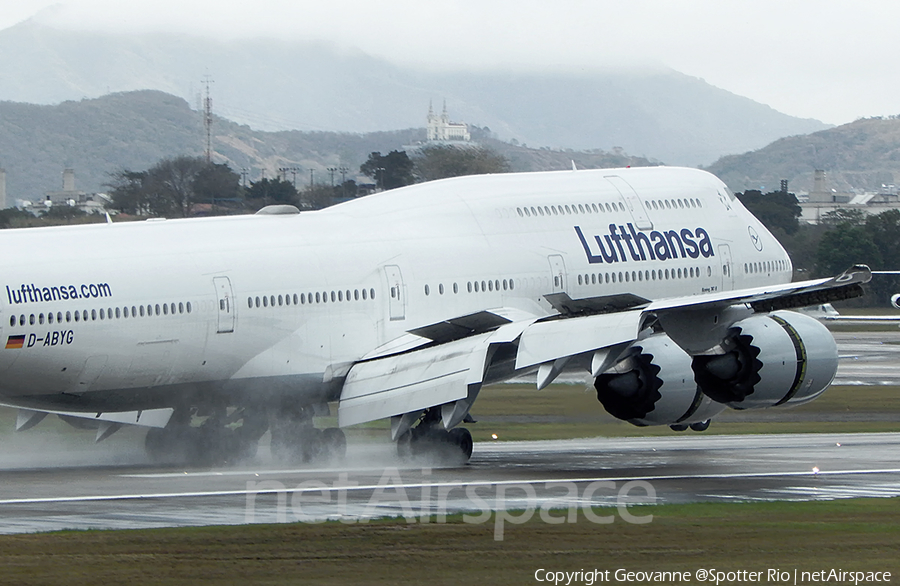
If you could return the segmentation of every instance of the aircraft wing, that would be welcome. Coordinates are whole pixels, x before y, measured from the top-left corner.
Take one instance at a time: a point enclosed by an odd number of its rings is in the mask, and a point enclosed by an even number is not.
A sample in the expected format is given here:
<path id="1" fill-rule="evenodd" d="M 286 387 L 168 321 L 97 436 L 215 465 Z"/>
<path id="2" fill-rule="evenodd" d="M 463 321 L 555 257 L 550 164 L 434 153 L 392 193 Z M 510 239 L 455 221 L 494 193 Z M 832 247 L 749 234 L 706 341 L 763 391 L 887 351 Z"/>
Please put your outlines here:
<path id="1" fill-rule="evenodd" d="M 339 409 L 339 423 L 342 427 L 444 405 L 444 426 L 452 428 L 466 413 L 482 384 L 503 379 L 498 373 L 518 374 L 538 369 L 538 388 L 548 385 L 574 358 L 595 376 L 611 366 L 625 347 L 638 338 L 642 329 L 657 319 L 672 339 L 690 353 L 703 353 L 721 342 L 729 325 L 750 313 L 795 308 L 862 295 L 861 285 L 872 277 L 868 267 L 856 266 L 833 278 L 663 300 L 654 302 L 630 294 L 573 300 L 564 292 L 545 296 L 559 314 L 542 318 L 507 309 L 491 310 L 418 328 L 380 348 L 352 366 L 343 385 Z"/>

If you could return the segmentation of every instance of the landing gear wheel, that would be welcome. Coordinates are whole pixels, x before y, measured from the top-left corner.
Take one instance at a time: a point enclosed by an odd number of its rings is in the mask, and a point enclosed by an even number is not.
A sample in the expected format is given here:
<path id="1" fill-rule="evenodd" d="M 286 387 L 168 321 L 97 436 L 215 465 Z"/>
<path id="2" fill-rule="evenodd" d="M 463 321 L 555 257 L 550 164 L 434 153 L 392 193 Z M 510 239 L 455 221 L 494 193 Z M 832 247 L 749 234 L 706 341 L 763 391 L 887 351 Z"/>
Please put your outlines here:
<path id="1" fill-rule="evenodd" d="M 171 442 L 167 441 L 169 434 L 167 434 L 165 429 L 159 428 L 150 428 L 145 438 L 145 449 L 152 461 L 157 462 L 163 460 L 169 452 Z"/>
<path id="2" fill-rule="evenodd" d="M 322 454 L 324 450 L 324 435 L 323 431 L 314 427 L 306 427 L 301 430 L 300 439 L 299 452 L 300 458 L 303 463 L 308 463 L 319 458 Z"/>
<path id="3" fill-rule="evenodd" d="M 398 437 L 397 446 L 398 457 L 405 459 L 412 457 L 432 457 L 437 458 L 439 462 L 446 462 L 454 465 L 463 464 L 469 460 L 473 451 L 473 440 L 470 432 L 465 428 L 455 428 L 449 432 L 439 428 L 424 429 L 415 428 Z"/>
<path id="4" fill-rule="evenodd" d="M 326 452 L 329 458 L 338 459 L 343 459 L 346 455 L 346 449 L 347 445 L 345 433 L 339 428 L 326 428 L 323 432 L 323 440 Z"/>
<path id="5" fill-rule="evenodd" d="M 685 424 L 673 424 L 669 426 L 673 431 L 680 432 L 686 431 L 688 429 L 689 425 Z"/>
<path id="6" fill-rule="evenodd" d="M 449 441 L 457 447 L 461 452 L 464 458 L 463 462 L 467 462 L 472 456 L 474 444 L 472 436 L 468 429 L 464 428 L 455 428 L 450 430 L 448 436 Z"/>
<path id="7" fill-rule="evenodd" d="M 690 425 L 691 430 L 698 432 L 702 432 L 707 430 L 710 426 L 711 420 L 704 420 L 706 421 L 694 423 Z"/>

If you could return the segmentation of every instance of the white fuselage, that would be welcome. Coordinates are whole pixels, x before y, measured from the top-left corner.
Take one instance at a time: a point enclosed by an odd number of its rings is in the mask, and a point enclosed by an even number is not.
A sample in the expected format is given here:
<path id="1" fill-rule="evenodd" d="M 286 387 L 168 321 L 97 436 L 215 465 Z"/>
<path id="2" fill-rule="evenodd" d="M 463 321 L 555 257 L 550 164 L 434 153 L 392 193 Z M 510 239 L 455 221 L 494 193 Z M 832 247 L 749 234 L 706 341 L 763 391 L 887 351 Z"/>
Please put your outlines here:
<path id="1" fill-rule="evenodd" d="M 649 168 L 478 176 L 438 181 L 376 194 L 319 211 L 298 214 L 136 222 L 55 228 L 5 230 L 0 235 L 5 256 L 0 287 L 0 326 L 6 349 L 0 349 L 0 400 L 21 405 L 86 411 L 140 409 L 219 396 L 235 402 L 293 394 L 306 400 L 335 400 L 348 367 L 371 351 L 415 328 L 491 308 L 505 308 L 540 317 L 556 312 L 543 295 L 565 291 L 572 299 L 630 294 L 651 300 L 789 282 L 792 268 L 785 250 L 714 176 L 694 169 Z"/>

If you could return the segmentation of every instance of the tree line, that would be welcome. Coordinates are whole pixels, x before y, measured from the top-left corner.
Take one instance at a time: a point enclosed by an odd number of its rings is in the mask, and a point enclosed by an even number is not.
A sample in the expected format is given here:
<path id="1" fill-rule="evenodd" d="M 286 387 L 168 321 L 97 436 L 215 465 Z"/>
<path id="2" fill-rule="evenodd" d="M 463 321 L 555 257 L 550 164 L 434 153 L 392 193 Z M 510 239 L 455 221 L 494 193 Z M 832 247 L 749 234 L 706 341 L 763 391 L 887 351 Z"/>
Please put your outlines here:
<path id="1" fill-rule="evenodd" d="M 227 165 L 208 162 L 204 158 L 184 156 L 164 159 L 145 171 L 124 169 L 113 174 L 108 185 L 113 209 L 126 214 L 148 217 L 181 217 L 241 213 L 257 210 L 267 205 L 280 204 L 294 205 L 301 209 L 319 209 L 372 190 L 392 189 L 419 182 L 455 176 L 509 171 L 509 165 L 504 157 L 485 147 L 459 147 L 440 145 L 421 149 L 411 157 L 404 151 L 392 151 L 385 155 L 374 151 L 360 167 L 360 173 L 374 181 L 370 186 L 359 185 L 352 179 L 336 185 L 311 184 L 299 189 L 284 177 L 263 178 L 243 187 L 239 175 Z"/>
<path id="2" fill-rule="evenodd" d="M 741 201 L 776 237 L 790 254 L 797 278 L 811 278 L 837 275 L 854 264 L 865 264 L 874 270 L 894 271 L 900 268 L 900 210 L 892 209 L 871 216 L 858 209 L 838 209 L 825 213 L 815 225 L 800 222 L 801 208 L 794 194 L 779 191 L 763 194 L 757 190 L 748 190 L 737 195 Z M 900 292 L 898 278 L 878 277 L 869 284 L 870 299 L 861 302 L 873 301 L 883 306 L 893 293 Z"/>

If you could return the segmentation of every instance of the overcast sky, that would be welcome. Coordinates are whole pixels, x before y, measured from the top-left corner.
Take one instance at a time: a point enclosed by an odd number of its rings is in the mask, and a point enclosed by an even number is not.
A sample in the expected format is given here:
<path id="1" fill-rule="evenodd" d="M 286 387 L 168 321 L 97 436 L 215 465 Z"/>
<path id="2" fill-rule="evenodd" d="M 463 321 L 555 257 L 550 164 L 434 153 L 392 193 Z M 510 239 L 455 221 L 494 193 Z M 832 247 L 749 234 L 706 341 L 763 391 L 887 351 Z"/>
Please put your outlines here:
<path id="1" fill-rule="evenodd" d="M 591 70 L 610 65 L 631 67 L 666 66 L 771 106 L 787 114 L 838 124 L 869 116 L 900 114 L 900 2 L 816 0 L 393 0 L 334 0 L 307 2 L 292 0 L 123 0 L 0 0 L 0 30 L 35 15 L 46 24 L 82 29 L 185 32 L 220 37 L 274 36 L 286 39 L 324 39 L 399 63 L 433 67 Z"/>

